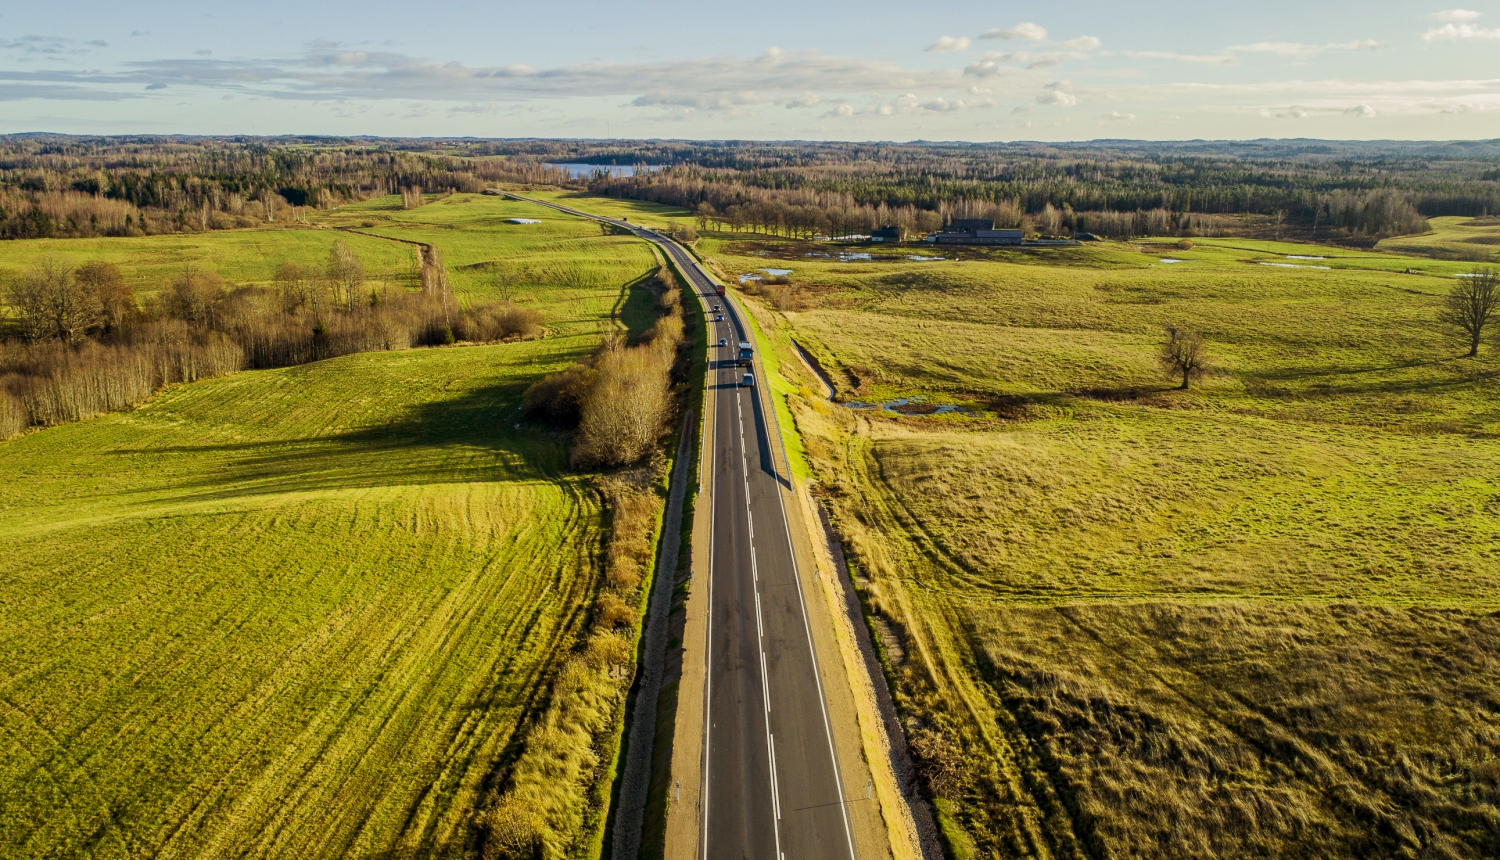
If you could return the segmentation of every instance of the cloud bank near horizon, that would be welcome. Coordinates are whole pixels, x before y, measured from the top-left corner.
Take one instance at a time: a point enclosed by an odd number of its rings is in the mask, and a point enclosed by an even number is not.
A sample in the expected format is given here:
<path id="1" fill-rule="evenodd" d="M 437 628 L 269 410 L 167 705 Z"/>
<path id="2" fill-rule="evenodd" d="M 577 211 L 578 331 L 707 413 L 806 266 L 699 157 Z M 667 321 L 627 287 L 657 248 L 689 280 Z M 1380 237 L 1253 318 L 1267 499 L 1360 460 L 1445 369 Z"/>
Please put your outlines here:
<path id="1" fill-rule="evenodd" d="M 1445 9 L 1414 23 L 1403 40 L 1357 33 L 1327 34 L 1336 38 L 1243 40 L 1218 47 L 1128 44 L 1106 32 L 1061 32 L 1058 24 L 1028 21 L 912 39 L 901 50 L 861 53 L 767 47 L 754 54 L 725 52 L 648 58 L 598 57 L 547 64 L 466 62 L 380 46 L 313 39 L 297 50 L 241 55 L 199 47 L 164 56 L 117 55 L 120 42 L 40 34 L 0 40 L 0 101 L 88 126 L 87 112 L 119 129 L 134 118 L 139 130 L 220 131 L 190 127 L 196 117 L 218 124 L 234 116 L 316 118 L 308 133 L 410 133 L 416 123 L 436 134 L 575 135 L 585 126 L 620 124 L 621 133 L 673 123 L 661 136 L 897 137 L 901 132 L 951 139 L 1086 137 L 1097 129 L 1118 137 L 1122 126 L 1143 137 L 1349 136 L 1431 137 L 1435 120 L 1463 138 L 1465 129 L 1493 126 L 1500 99 L 1500 31 L 1485 27 L 1480 10 Z M 1475 61 L 1444 74 L 1398 74 L 1412 64 L 1399 58 L 1444 44 L 1460 45 Z M 4 131 L 22 131 L 23 111 L 9 109 Z M 152 38 L 140 28 L 123 41 L 130 44 Z"/>

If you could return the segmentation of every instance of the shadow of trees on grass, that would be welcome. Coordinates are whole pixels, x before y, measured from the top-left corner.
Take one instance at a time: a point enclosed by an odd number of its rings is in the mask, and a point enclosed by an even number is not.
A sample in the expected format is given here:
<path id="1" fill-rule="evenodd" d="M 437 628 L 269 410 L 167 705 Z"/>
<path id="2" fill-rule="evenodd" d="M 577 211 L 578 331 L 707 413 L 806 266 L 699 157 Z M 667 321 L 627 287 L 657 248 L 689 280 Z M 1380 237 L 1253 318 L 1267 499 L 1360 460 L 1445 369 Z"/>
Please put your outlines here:
<path id="1" fill-rule="evenodd" d="M 566 471 L 566 443 L 559 434 L 529 426 L 520 417 L 521 394 L 531 380 L 527 378 L 472 389 L 457 397 L 413 404 L 393 421 L 338 433 L 244 443 L 154 448 L 154 452 L 184 454 L 223 454 L 223 466 L 183 485 L 176 501 L 185 502 L 276 494 L 423 484 L 554 481 Z"/>

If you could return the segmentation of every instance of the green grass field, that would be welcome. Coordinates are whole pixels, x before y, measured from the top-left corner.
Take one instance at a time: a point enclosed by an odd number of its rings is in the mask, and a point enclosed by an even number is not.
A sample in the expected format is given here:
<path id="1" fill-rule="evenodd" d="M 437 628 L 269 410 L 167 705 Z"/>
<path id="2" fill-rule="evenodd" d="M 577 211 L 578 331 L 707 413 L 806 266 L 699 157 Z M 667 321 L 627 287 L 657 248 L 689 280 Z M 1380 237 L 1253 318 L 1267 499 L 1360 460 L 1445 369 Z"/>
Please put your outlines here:
<path id="1" fill-rule="evenodd" d="M 43 258 L 55 258 L 77 265 L 97 259 L 119 265 L 127 283 L 143 299 L 159 291 L 187 266 L 218 272 L 228 283 L 269 283 L 279 263 L 292 262 L 322 270 L 334 241 L 342 239 L 361 257 L 371 278 L 389 277 L 394 280 L 406 277 L 412 264 L 410 251 L 396 243 L 342 233 L 291 225 L 260 229 L 224 231 L 195 234 L 166 234 L 127 238 L 11 240 L 0 249 L 0 277 L 7 281 Z"/>
<path id="2" fill-rule="evenodd" d="M 442 251 L 455 291 L 466 300 L 510 300 L 524 306 L 539 307 L 550 330 L 571 334 L 594 333 L 598 319 L 620 309 L 621 285 L 654 269 L 657 261 L 648 245 L 631 237 L 607 234 L 592 221 L 566 216 L 549 208 L 493 196 L 461 194 L 439 199 L 412 210 L 401 210 L 399 197 L 390 196 L 347 206 L 322 214 L 319 222 L 358 230 L 366 235 L 432 244 Z M 512 218 L 538 220 L 537 224 L 510 224 Z"/>
<path id="3" fill-rule="evenodd" d="M 782 368 L 804 447 L 843 537 L 952 855 L 959 857 L 1489 856 L 1500 846 L 1500 724 L 1494 720 L 1500 687 L 1489 656 L 1500 640 L 1492 615 L 1500 606 L 1500 495 L 1500 338 L 1473 361 L 1437 317 L 1444 292 L 1473 263 L 1251 240 L 1146 241 L 1042 252 L 908 247 L 842 263 L 810 244 L 715 235 L 701 246 L 727 274 L 792 268 L 795 302 L 780 314 L 751 298 Z M 1208 338 L 1216 372 L 1191 391 L 1175 391 L 1155 362 L 1167 323 L 1194 326 Z M 827 370 L 840 398 L 872 402 L 915 397 L 972 411 L 909 417 L 828 403 L 791 349 L 793 337 Z M 957 261 L 907 261 L 906 254 L 957 256 Z"/>
<path id="4" fill-rule="evenodd" d="M 600 509 L 583 480 L 564 473 L 564 446 L 544 434 L 508 431 L 526 382 L 569 361 L 543 343 L 364 354 L 283 370 L 249 372 L 169 390 L 136 411 L 43 431 L 0 445 L 0 540 L 8 549 L 0 563 L 0 663 L 6 671 L 0 785 L 0 854 L 32 857 L 462 855 L 472 846 L 469 814 L 556 660 L 572 646 L 599 572 L 593 560 L 601 537 Z"/>
<path id="5" fill-rule="evenodd" d="M 561 215 L 552 209 L 490 196 L 464 194 L 439 199 L 413 210 L 401 210 L 398 196 L 389 196 L 313 214 L 310 225 L 130 238 L 8 241 L 0 251 L 0 280 L 18 276 L 39 259 L 52 257 L 78 265 L 95 259 L 115 263 L 139 298 L 147 301 L 187 265 L 218 272 L 229 284 L 270 285 L 276 266 L 290 261 L 322 271 L 334 241 L 344 241 L 363 260 L 369 286 L 400 289 L 416 281 L 415 242 L 430 243 L 442 251 L 459 301 L 506 300 L 541 311 L 544 325 L 554 334 L 595 336 L 600 320 L 637 311 L 626 307 L 622 286 L 655 269 L 656 258 L 648 245 L 626 236 L 605 235 L 593 222 Z M 649 326 L 652 321 L 637 314 L 621 318 L 633 328 Z M 508 224 L 510 218 L 540 219 L 540 224 Z"/>
<path id="6" fill-rule="evenodd" d="M 1500 223 L 1491 219 L 1474 219 L 1466 217 L 1442 217 L 1430 219 L 1431 232 L 1416 236 L 1391 238 L 1381 241 L 1376 247 L 1388 251 L 1427 254 L 1447 259 L 1463 260 L 1481 264 L 1500 265 Z"/>
<path id="7" fill-rule="evenodd" d="M 630 287 L 657 268 L 649 246 L 553 211 L 463 194 L 403 212 L 389 198 L 326 213 L 320 219 L 363 232 L 308 227 L 74 242 L 7 242 L 0 249 L 0 268 L 15 273 L 43 255 L 115 261 L 139 295 L 148 296 L 187 263 L 219 271 L 232 283 L 264 283 L 284 259 L 320 268 L 334 240 L 343 239 L 362 257 L 372 281 L 409 278 L 413 246 L 395 238 L 432 243 L 444 252 L 460 300 L 507 298 L 541 312 L 545 339 L 500 345 L 366 353 L 285 369 L 248 372 L 168 389 L 137 410 L 38 431 L 0 444 L 0 659 L 0 855 L 37 857 L 241 856 L 334 857 L 476 857 L 482 833 L 475 811 L 505 781 L 533 719 L 548 706 L 553 677 L 578 648 L 601 580 L 607 515 L 589 478 L 567 469 L 564 438 L 523 421 L 519 398 L 528 384 L 587 356 L 610 325 L 640 332 L 656 319 L 652 293 Z M 607 795 L 612 746 L 599 739 L 603 786 L 568 787 L 581 798 Z M 599 833 L 570 834 L 587 854 Z M 502 223 L 517 216 L 543 218 L 536 226 Z M 602 808 L 585 817 L 597 831 Z"/>

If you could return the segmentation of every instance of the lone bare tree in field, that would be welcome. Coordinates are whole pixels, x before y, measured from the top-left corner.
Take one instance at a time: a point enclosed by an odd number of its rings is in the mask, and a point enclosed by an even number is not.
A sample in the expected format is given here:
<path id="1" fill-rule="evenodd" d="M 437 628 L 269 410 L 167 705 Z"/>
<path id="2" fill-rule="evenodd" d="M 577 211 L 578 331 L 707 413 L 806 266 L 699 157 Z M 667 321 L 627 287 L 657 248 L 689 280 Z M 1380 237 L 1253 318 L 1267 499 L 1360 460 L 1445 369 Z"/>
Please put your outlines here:
<path id="1" fill-rule="evenodd" d="M 1191 379 L 1201 378 L 1208 368 L 1209 359 L 1206 341 L 1197 332 L 1175 326 L 1167 326 L 1167 338 L 1163 344 L 1159 359 L 1164 372 L 1171 377 L 1181 379 L 1180 389 L 1185 390 L 1189 388 Z"/>
<path id="2" fill-rule="evenodd" d="M 1454 326 L 1467 338 L 1469 346 L 1468 357 L 1477 356 L 1484 328 L 1490 321 L 1500 303 L 1500 278 L 1493 269 L 1476 269 L 1467 277 L 1458 279 L 1446 299 L 1446 307 L 1441 315 L 1442 320 Z"/>

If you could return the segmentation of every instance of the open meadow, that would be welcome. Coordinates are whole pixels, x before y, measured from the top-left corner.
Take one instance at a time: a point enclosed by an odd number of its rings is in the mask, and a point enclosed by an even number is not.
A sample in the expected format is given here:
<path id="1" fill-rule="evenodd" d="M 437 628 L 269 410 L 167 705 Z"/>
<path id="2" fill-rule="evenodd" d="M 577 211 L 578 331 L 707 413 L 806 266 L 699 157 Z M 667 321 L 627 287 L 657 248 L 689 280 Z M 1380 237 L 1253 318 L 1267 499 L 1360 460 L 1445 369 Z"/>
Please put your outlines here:
<path id="1" fill-rule="evenodd" d="M 655 294 L 639 286 L 658 266 L 649 246 L 554 212 L 477 195 L 459 195 L 407 212 L 377 199 L 355 216 L 384 228 L 353 231 L 300 227 L 117 239 L 12 241 L 0 246 L 0 267 L 19 271 L 43 256 L 115 262 L 143 300 L 185 264 L 218 271 L 233 285 L 265 285 L 283 260 L 320 268 L 338 238 L 364 260 L 368 283 L 407 290 L 417 247 L 376 233 L 432 244 L 443 252 L 459 302 L 503 297 L 540 313 L 544 338 L 490 345 L 371 352 L 171 386 L 134 410 L 37 430 L 0 444 L 0 655 L 5 693 L 0 709 L 0 855 L 33 857 L 470 857 L 498 838 L 491 814 L 503 792 L 527 791 L 531 828 L 555 850 L 597 855 L 602 836 L 636 625 L 640 592 L 627 568 L 651 554 L 658 499 L 570 468 L 565 435 L 525 419 L 520 405 L 527 386 L 590 355 L 611 326 L 639 335 L 656 320 Z M 534 215 L 542 224 L 506 225 L 503 219 Z"/>
<path id="2" fill-rule="evenodd" d="M 249 372 L 172 389 L 137 410 L 33 433 L 0 446 L 6 481 L 0 491 L 2 664 L 7 666 L 0 842 L 12 856 L 345 856 L 392 850 L 463 855 L 474 803 L 511 750 L 516 728 L 543 693 L 556 655 L 574 646 L 595 582 L 603 515 L 585 480 L 564 474 L 563 446 L 535 433 L 498 432 L 515 413 L 527 380 L 559 365 L 548 344 L 361 354 L 295 368 Z"/>
<path id="3" fill-rule="evenodd" d="M 789 285 L 747 281 L 745 295 L 780 366 L 779 390 L 795 419 L 810 472 L 844 542 L 915 756 L 953 857 L 1491 856 L 1500 850 L 1500 677 L 1492 655 L 1500 643 L 1500 495 L 1500 340 L 1489 339 L 1475 360 L 1439 318 L 1444 294 L 1473 263 L 1317 246 L 1236 239 L 1148 240 L 1036 251 L 916 246 L 853 249 L 842 261 L 829 246 L 716 233 L 699 247 L 728 276 L 790 268 Z M 1214 372 L 1184 392 L 1160 371 L 1157 359 L 1167 324 L 1194 328 L 1207 339 Z M 821 366 L 839 401 L 831 403 L 793 342 Z"/>

